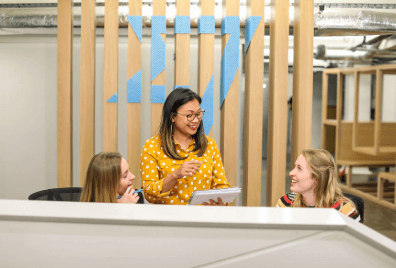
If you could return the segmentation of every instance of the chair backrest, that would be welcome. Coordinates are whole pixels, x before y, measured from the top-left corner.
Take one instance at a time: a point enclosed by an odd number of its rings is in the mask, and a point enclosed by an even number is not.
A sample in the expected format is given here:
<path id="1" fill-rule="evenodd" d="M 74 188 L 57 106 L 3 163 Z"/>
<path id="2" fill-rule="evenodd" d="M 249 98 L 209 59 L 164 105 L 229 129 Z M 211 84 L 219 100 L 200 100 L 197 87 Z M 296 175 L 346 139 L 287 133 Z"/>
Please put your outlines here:
<path id="1" fill-rule="evenodd" d="M 347 193 L 343 193 L 344 196 L 351 200 L 355 204 L 356 208 L 358 211 L 363 222 L 364 222 L 364 200 L 360 197 Z"/>
<path id="2" fill-rule="evenodd" d="M 81 187 L 68 187 L 64 188 L 56 188 L 44 190 L 32 194 L 27 198 L 30 200 L 41 200 L 62 201 L 70 201 L 79 202 L 80 200 L 81 193 L 83 188 Z M 144 197 L 142 192 L 139 192 L 138 195 L 139 197 L 138 204 L 144 204 Z"/>
<path id="3" fill-rule="evenodd" d="M 30 200 L 43 200 L 62 201 L 73 201 L 77 202 L 80 200 L 80 196 L 82 191 L 82 187 L 68 187 L 64 188 L 56 188 L 44 190 L 32 194 L 27 198 Z"/>

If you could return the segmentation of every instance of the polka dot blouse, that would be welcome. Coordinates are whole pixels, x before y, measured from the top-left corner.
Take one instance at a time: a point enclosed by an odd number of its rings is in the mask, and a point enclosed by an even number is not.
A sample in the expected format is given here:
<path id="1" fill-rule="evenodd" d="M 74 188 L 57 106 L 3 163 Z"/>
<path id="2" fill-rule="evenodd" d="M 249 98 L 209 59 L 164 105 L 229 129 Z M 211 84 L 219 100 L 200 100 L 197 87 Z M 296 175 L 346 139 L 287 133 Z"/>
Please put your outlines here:
<path id="1" fill-rule="evenodd" d="M 183 150 L 179 144 L 175 144 L 178 154 L 184 157 L 187 156 L 186 160 L 178 160 L 169 158 L 165 153 L 161 144 L 161 137 L 159 135 L 147 140 L 142 150 L 141 159 L 140 170 L 143 188 L 145 189 L 145 197 L 150 203 L 163 204 L 173 204 L 186 205 L 193 191 L 198 190 L 202 190 L 224 188 L 230 187 L 226 178 L 221 158 L 220 152 L 214 140 L 208 137 L 208 146 L 205 153 L 199 158 L 196 154 L 192 151 L 196 142 L 192 140 L 187 149 Z M 199 172 L 190 176 L 186 176 L 178 180 L 169 192 L 161 193 L 164 179 L 169 175 L 176 170 L 186 161 L 197 160 L 202 162 Z"/>

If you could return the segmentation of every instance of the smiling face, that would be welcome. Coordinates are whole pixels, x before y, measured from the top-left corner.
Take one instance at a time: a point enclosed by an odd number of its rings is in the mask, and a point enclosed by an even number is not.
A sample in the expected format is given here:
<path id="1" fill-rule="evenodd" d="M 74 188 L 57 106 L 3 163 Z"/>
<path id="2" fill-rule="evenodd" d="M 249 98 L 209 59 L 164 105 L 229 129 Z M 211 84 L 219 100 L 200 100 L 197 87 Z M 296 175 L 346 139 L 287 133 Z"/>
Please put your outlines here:
<path id="1" fill-rule="evenodd" d="M 313 178 L 312 173 L 308 167 L 307 164 L 305 157 L 302 155 L 300 155 L 295 163 L 295 167 L 289 174 L 291 177 L 291 185 L 290 190 L 293 192 L 301 194 L 305 194 L 309 193 L 313 194 L 315 189 L 317 185 L 317 179 Z"/>
<path id="2" fill-rule="evenodd" d="M 129 166 L 125 159 L 123 157 L 121 160 L 121 177 L 119 181 L 118 191 L 118 195 L 122 195 L 126 192 L 127 188 L 131 186 L 135 177 L 129 170 Z M 134 191 L 133 186 L 131 190 L 132 191 Z"/>
<path id="3" fill-rule="evenodd" d="M 187 120 L 187 115 L 194 114 L 192 115 L 199 114 L 201 110 L 201 109 L 199 101 L 195 99 L 188 102 L 183 105 L 177 110 L 177 114 L 172 118 L 172 122 L 174 125 L 174 135 L 180 135 L 180 134 L 185 136 L 187 135 L 191 136 L 195 134 L 200 124 L 202 119 L 198 119 L 195 115 L 194 121 L 193 119 L 191 122 Z"/>

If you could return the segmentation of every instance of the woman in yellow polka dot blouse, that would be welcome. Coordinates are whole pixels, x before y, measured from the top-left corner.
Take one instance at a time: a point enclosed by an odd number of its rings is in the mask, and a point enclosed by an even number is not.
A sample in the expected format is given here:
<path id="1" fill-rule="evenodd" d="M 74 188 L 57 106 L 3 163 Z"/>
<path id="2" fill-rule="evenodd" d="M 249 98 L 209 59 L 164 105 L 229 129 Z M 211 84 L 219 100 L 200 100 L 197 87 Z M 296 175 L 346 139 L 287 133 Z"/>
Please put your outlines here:
<path id="1" fill-rule="evenodd" d="M 189 89 L 181 88 L 177 88 L 169 94 L 164 104 L 159 132 L 160 134 L 147 140 L 142 150 L 140 170 L 144 190 L 146 199 L 151 203 L 162 204 L 171 204 L 186 205 L 193 191 L 200 190 L 222 188 L 226 188 L 230 187 L 226 178 L 219 150 L 215 141 L 205 135 L 202 120 L 204 112 L 200 106 L 201 100 L 200 96 Z M 218 203 L 212 201 L 211 205 L 224 205 L 220 198 Z"/>

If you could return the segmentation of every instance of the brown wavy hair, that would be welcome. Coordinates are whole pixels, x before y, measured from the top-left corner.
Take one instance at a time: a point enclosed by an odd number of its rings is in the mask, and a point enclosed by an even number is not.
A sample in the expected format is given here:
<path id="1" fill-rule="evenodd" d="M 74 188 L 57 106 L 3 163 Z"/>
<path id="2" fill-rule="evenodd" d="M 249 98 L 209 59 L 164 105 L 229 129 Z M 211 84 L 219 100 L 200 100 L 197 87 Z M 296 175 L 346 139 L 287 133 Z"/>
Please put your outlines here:
<path id="1" fill-rule="evenodd" d="M 342 200 L 344 201 L 340 203 L 348 203 L 355 208 L 354 203 L 343 195 L 339 184 L 337 180 L 336 167 L 334 159 L 330 153 L 326 150 L 318 149 L 307 149 L 302 151 L 302 154 L 307 162 L 307 166 L 312 173 L 313 178 L 317 178 L 317 185 L 315 189 L 316 203 L 315 207 L 329 208 L 336 204 L 338 201 Z M 297 192 L 293 203 L 293 207 L 302 207 L 302 195 Z"/>
<path id="2" fill-rule="evenodd" d="M 177 88 L 170 93 L 166 99 L 163 108 L 159 134 L 160 134 L 164 151 L 170 158 L 180 160 L 186 159 L 188 157 L 182 157 L 177 153 L 176 148 L 173 137 L 173 130 L 175 127 L 172 122 L 172 118 L 176 115 L 178 109 L 183 105 L 190 101 L 196 99 L 201 105 L 201 97 L 197 94 L 189 89 L 185 88 Z M 198 150 L 197 156 L 201 157 L 205 152 L 208 145 L 208 141 L 204 131 L 203 121 L 201 121 L 196 133 L 192 136 L 195 141 L 195 145 L 193 151 Z"/>
<path id="3" fill-rule="evenodd" d="M 86 178 L 82 193 L 80 199 L 81 202 L 92 202 L 113 203 L 117 203 L 117 190 L 119 185 L 119 181 L 121 177 L 121 161 L 122 157 L 120 153 L 116 152 L 101 152 L 103 153 L 96 154 L 91 160 L 87 171 Z"/>

